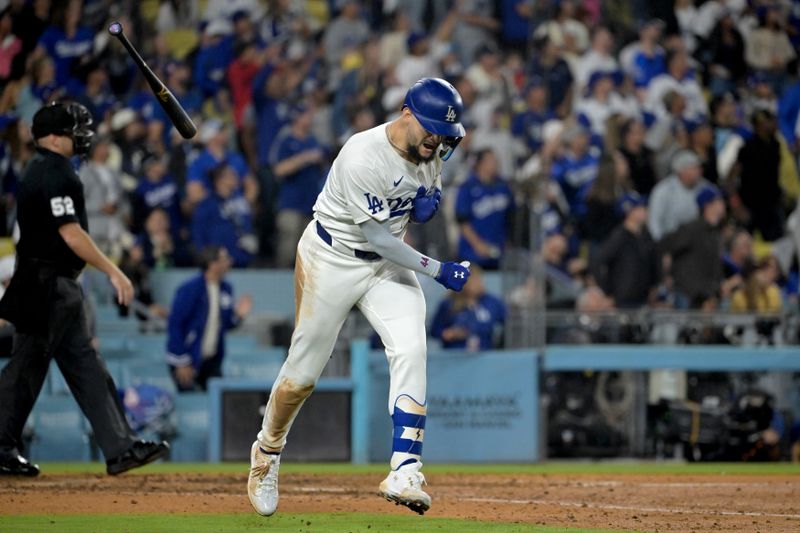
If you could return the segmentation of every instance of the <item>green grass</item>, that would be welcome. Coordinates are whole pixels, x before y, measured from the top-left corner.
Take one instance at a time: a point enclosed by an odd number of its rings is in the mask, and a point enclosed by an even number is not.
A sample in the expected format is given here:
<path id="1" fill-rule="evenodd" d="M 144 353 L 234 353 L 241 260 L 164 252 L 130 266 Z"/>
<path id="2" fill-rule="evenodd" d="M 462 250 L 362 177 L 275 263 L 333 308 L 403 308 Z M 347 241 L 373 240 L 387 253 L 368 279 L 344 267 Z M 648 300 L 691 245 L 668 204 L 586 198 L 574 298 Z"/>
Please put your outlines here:
<path id="1" fill-rule="evenodd" d="M 260 517 L 252 513 L 230 514 L 182 515 L 178 514 L 96 515 L 5 516 L 0 521 L 0 532 L 50 533 L 131 532 L 205 533 L 216 532 L 267 531 L 271 533 L 377 533 L 385 532 L 406 533 L 444 533 L 448 532 L 467 533 L 611 533 L 606 530 L 550 527 L 521 524 L 496 523 L 414 516 L 343 513 L 332 513 L 280 514 L 267 518 Z"/>
<path id="2" fill-rule="evenodd" d="M 800 464 L 778 463 L 699 463 L 636 461 L 551 461 L 538 464 L 484 464 L 426 465 L 423 470 L 429 474 L 577 474 L 632 474 L 655 475 L 661 474 L 780 475 L 800 475 Z M 131 474 L 168 473 L 241 474 L 247 472 L 248 465 L 244 463 L 157 463 L 135 471 Z M 386 464 L 353 465 L 346 463 L 296 463 L 286 462 L 281 465 L 281 473 L 324 474 L 374 474 L 387 472 Z M 84 473 L 105 473 L 105 465 L 101 463 L 40 463 L 43 474 Z"/>

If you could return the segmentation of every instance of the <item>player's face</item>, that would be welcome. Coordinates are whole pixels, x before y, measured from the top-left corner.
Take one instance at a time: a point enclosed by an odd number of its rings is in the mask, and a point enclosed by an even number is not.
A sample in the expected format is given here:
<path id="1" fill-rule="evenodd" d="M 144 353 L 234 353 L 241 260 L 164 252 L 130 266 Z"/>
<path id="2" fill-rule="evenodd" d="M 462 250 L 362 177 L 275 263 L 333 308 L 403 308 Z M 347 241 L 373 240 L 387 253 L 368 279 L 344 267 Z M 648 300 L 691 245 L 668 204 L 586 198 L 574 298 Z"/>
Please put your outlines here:
<path id="1" fill-rule="evenodd" d="M 410 126 L 408 130 L 407 143 L 407 149 L 410 155 L 422 161 L 430 161 L 436 153 L 436 151 L 443 140 L 443 136 L 433 134 L 424 129 L 417 119 L 411 115 Z"/>

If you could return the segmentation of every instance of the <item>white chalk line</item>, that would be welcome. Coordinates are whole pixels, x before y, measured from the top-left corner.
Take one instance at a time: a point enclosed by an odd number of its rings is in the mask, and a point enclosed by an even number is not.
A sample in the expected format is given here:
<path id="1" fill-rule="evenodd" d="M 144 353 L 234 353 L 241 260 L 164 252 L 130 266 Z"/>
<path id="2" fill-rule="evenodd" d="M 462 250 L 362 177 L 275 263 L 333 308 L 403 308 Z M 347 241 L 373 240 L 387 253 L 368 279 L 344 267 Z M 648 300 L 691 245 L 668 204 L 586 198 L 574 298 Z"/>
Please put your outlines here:
<path id="1" fill-rule="evenodd" d="M 704 488 L 713 487 L 727 488 L 740 487 L 767 487 L 774 488 L 776 483 L 756 482 L 743 483 L 739 482 L 701 482 L 694 483 L 682 482 L 671 482 L 667 483 L 649 482 L 623 481 L 594 481 L 590 482 L 558 483 L 553 485 L 563 485 L 573 487 L 585 487 L 589 488 L 596 487 L 613 487 L 628 486 L 651 487 L 693 488 L 698 487 Z"/>
<path id="2" fill-rule="evenodd" d="M 342 493 L 349 492 L 345 489 L 340 487 L 298 487 L 287 490 L 286 492 L 315 493 Z"/>
<path id="3" fill-rule="evenodd" d="M 649 507 L 629 506 L 613 504 L 602 504 L 582 502 L 555 501 L 536 499 L 525 499 L 475 498 L 463 498 L 459 500 L 487 503 L 530 505 L 554 505 L 564 507 L 589 508 L 604 510 L 619 510 L 655 513 L 680 514 L 691 514 L 711 516 L 738 516 L 783 518 L 800 519 L 800 514 L 767 513 L 763 512 L 714 511 Z"/>

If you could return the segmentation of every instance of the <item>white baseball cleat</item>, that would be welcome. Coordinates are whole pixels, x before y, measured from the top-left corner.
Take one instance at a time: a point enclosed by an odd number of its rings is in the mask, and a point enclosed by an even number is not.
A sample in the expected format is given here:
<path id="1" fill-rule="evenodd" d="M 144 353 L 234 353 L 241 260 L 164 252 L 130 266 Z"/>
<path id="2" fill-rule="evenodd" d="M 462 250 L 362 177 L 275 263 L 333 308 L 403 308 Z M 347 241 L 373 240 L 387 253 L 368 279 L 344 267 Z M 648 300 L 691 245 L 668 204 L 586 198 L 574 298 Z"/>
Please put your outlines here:
<path id="1" fill-rule="evenodd" d="M 260 515 L 267 516 L 274 514 L 277 508 L 279 499 L 278 486 L 278 477 L 280 462 L 280 455 L 264 453 L 261 449 L 258 440 L 251 447 L 251 465 L 248 482 L 248 495 L 252 506 Z"/>
<path id="2" fill-rule="evenodd" d="M 427 484 L 424 475 L 416 468 L 402 469 L 390 472 L 386 479 L 381 482 L 379 486 L 379 494 L 389 501 L 393 501 L 398 505 L 403 505 L 409 508 L 409 509 L 422 515 L 430 508 L 431 502 L 430 496 L 422 490 L 422 485 Z"/>

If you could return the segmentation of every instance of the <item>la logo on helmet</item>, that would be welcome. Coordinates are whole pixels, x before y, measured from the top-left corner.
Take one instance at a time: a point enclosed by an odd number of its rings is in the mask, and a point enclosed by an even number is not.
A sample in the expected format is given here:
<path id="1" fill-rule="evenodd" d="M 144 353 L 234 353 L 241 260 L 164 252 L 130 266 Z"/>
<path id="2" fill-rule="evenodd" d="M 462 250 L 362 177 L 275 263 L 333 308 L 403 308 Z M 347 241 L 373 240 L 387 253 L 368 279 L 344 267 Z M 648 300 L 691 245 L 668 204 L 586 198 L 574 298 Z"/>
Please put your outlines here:
<path id="1" fill-rule="evenodd" d="M 456 118 L 456 113 L 452 106 L 448 104 L 448 109 L 446 114 L 445 117 L 446 121 L 450 122 L 454 122 Z"/>

